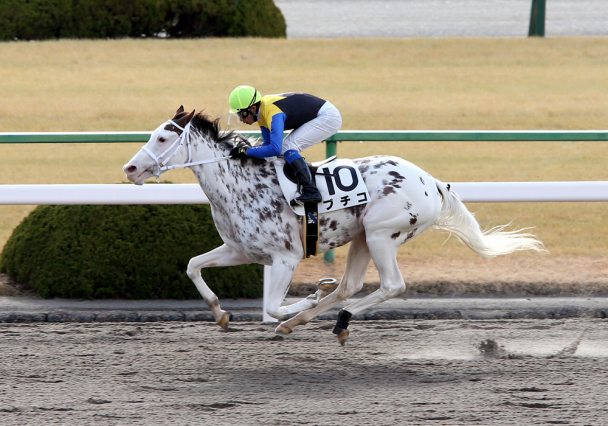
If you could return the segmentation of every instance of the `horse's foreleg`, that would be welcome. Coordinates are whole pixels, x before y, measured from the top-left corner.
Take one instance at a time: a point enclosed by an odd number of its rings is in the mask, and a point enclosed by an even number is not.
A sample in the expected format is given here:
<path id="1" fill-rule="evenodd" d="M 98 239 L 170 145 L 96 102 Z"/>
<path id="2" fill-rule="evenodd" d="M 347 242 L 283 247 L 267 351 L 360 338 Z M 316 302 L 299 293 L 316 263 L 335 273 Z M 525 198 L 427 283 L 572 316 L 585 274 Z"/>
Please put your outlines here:
<path id="1" fill-rule="evenodd" d="M 306 310 L 316 307 L 321 299 L 322 299 L 332 292 L 338 287 L 334 279 L 334 283 L 330 285 L 324 284 L 325 285 L 319 284 L 317 291 L 302 299 L 289 305 L 282 306 L 279 308 L 283 316 L 295 314 L 300 312 Z"/>
<path id="2" fill-rule="evenodd" d="M 264 300 L 264 308 L 267 314 L 277 319 L 293 313 L 289 305 L 282 308 L 281 304 L 285 298 L 295 270 L 300 260 L 299 258 L 282 257 L 280 258 L 274 258 L 270 270 L 271 285 L 266 294 Z"/>
<path id="3" fill-rule="evenodd" d="M 319 300 L 318 294 L 314 293 L 296 302 L 289 305 L 281 306 L 279 309 L 282 318 L 283 317 L 294 314 L 313 307 L 317 305 Z"/>
<path id="4" fill-rule="evenodd" d="M 189 261 L 187 269 L 187 274 L 194 284 L 204 300 L 209 307 L 218 325 L 227 330 L 230 318 L 229 313 L 221 309 L 217 296 L 208 286 L 203 279 L 201 275 L 201 269 L 208 267 L 231 266 L 244 264 L 249 262 L 244 256 L 235 250 L 225 244 L 211 251 L 193 258 Z"/>
<path id="5" fill-rule="evenodd" d="M 361 234 L 352 241 L 349 251 L 345 273 L 337 288 L 331 293 L 319 301 L 317 305 L 309 309 L 302 311 L 292 318 L 282 323 L 277 327 L 276 332 L 281 333 L 289 333 L 296 327 L 307 323 L 318 315 L 330 309 L 354 294 L 362 288 L 365 274 L 369 263 L 370 257 L 364 234 Z"/>
<path id="6" fill-rule="evenodd" d="M 282 306 L 279 308 L 282 316 L 292 315 L 300 312 L 306 310 L 316 307 L 321 299 L 325 297 L 336 289 L 337 285 L 333 279 L 331 284 L 319 282 L 317 291 L 298 301 L 289 305 Z"/>

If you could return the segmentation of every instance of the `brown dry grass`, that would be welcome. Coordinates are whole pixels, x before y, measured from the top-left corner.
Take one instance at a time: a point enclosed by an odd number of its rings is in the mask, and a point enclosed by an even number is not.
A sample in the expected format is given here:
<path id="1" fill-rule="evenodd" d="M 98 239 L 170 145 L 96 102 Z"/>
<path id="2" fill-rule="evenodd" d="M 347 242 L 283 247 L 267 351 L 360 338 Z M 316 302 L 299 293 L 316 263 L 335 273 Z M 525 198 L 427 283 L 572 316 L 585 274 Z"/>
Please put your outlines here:
<path id="1" fill-rule="evenodd" d="M 436 254 L 426 257 L 400 255 L 400 268 L 407 284 L 407 296 L 423 295 L 428 296 L 508 296 L 515 297 L 538 296 L 608 296 L 608 259 L 604 256 L 569 256 L 565 255 L 540 257 L 532 255 L 515 255 L 492 259 L 482 259 L 478 257 L 448 257 L 443 254 L 441 247 L 436 247 Z M 322 277 L 333 277 L 339 279 L 343 274 L 344 262 L 326 263 L 318 259 L 301 262 L 295 275 L 291 290 L 294 295 L 307 295 L 315 292 L 318 280 Z M 364 294 L 379 288 L 378 273 L 372 262 L 365 277 Z"/>
<path id="2" fill-rule="evenodd" d="M 232 40 L 228 39 L 178 40 L 54 41 L 22 43 L 0 43 L 0 94 L 0 131 L 41 131 L 150 130 L 166 119 L 179 104 L 207 111 L 210 115 L 225 117 L 227 92 L 242 81 L 256 85 L 265 93 L 289 90 L 309 91 L 331 99 L 343 112 L 345 129 L 604 129 L 608 120 L 608 38 L 578 38 L 538 39 L 474 39 Z M 416 163 L 444 181 L 606 180 L 607 143 L 341 143 L 338 153 L 350 157 L 384 153 L 400 155 Z M 546 243 L 553 259 L 601 258 L 606 253 L 607 203 L 517 203 L 469 205 L 484 227 L 510 222 L 515 226 L 535 226 L 534 232 Z M 135 144 L 91 145 L 0 145 L 1 183 L 111 183 L 123 181 L 121 166 L 139 146 Z M 470 260 L 472 254 L 452 241 L 442 245 L 444 235 L 428 234 L 402 248 L 402 257 L 416 261 L 432 258 Z M 28 206 L 1 206 L 0 211 L 0 246 L 17 224 L 32 208 Z M 165 176 L 173 182 L 194 182 L 194 178 L 186 170 Z M 321 146 L 307 154 L 313 160 L 323 157 Z M 323 268 L 321 259 L 308 262 Z M 346 251 L 338 250 L 339 261 Z"/>
<path id="3" fill-rule="evenodd" d="M 539 39 L 416 39 L 268 40 L 249 39 L 74 41 L 57 41 L 0 44 L 2 78 L 0 84 L 3 101 L 0 105 L 0 131 L 148 130 L 165 119 L 169 111 L 179 104 L 205 109 L 218 117 L 226 112 L 226 95 L 235 84 L 247 81 L 268 92 L 299 90 L 317 93 L 332 99 L 344 113 L 344 129 L 596 129 L 605 127 L 608 107 L 608 83 L 605 72 L 608 61 L 608 38 L 581 38 Z"/>

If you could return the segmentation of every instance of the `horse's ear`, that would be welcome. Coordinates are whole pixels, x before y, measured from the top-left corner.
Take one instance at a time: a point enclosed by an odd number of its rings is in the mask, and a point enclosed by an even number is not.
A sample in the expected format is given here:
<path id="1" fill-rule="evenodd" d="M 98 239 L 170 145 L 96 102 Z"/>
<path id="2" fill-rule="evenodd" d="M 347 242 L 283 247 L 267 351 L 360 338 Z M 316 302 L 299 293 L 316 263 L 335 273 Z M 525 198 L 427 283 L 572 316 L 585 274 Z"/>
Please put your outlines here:
<path id="1" fill-rule="evenodd" d="M 195 113 L 195 110 L 193 110 L 193 111 L 189 113 L 184 115 L 181 117 L 174 120 L 176 123 L 182 127 L 184 127 L 190 122 L 193 117 Z"/>
<path id="2" fill-rule="evenodd" d="M 176 110 L 175 116 L 179 116 L 178 115 L 183 113 L 184 112 L 184 108 L 183 105 L 179 105 L 181 106 Z"/>

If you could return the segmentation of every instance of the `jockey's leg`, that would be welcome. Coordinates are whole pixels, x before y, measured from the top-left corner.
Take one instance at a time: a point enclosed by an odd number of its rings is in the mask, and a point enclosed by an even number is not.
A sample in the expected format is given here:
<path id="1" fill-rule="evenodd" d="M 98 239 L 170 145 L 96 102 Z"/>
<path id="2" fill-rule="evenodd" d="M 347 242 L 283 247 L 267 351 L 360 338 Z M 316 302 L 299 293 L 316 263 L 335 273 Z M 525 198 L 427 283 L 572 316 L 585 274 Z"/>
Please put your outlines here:
<path id="1" fill-rule="evenodd" d="M 327 139 L 333 135 L 340 129 L 342 122 L 341 114 L 334 105 L 326 101 L 319 111 L 316 117 L 291 132 L 285 139 L 283 143 L 282 153 L 287 163 L 291 166 L 302 189 L 301 196 L 296 199 L 302 202 L 320 202 L 321 198 L 320 194 L 314 183 L 313 179 L 306 163 L 299 153 L 305 149 L 321 142 Z"/>
<path id="2" fill-rule="evenodd" d="M 300 153 L 307 148 L 317 144 L 327 139 L 335 134 L 341 128 L 342 120 L 340 113 L 334 105 L 327 101 L 319 111 L 317 117 L 302 125 L 288 134 L 283 143 L 282 154 L 289 150 L 295 150 Z"/>
<path id="3" fill-rule="evenodd" d="M 332 293 L 321 299 L 315 307 L 301 312 L 292 318 L 281 323 L 275 330 L 278 333 L 290 333 L 296 327 L 307 323 L 315 317 L 322 313 L 327 311 L 339 303 L 344 301 L 356 293 L 362 288 L 370 257 L 364 234 L 360 234 L 352 240 L 349 251 L 345 273 L 337 288 Z"/>
<path id="4" fill-rule="evenodd" d="M 298 201 L 304 203 L 319 203 L 322 199 L 321 195 L 314 182 L 310 171 L 308 165 L 300 154 L 300 153 L 294 150 L 288 150 L 283 156 L 292 169 L 295 175 L 298 184 L 301 189 L 301 195 L 295 198 Z"/>
<path id="5" fill-rule="evenodd" d="M 247 258 L 237 251 L 224 244 L 224 245 L 204 254 L 194 257 L 189 261 L 187 269 L 187 274 L 192 281 L 212 312 L 216 321 L 222 328 L 227 329 L 229 320 L 229 313 L 221 309 L 217 296 L 206 284 L 201 275 L 201 269 L 207 267 L 231 266 L 245 264 L 250 262 Z"/>

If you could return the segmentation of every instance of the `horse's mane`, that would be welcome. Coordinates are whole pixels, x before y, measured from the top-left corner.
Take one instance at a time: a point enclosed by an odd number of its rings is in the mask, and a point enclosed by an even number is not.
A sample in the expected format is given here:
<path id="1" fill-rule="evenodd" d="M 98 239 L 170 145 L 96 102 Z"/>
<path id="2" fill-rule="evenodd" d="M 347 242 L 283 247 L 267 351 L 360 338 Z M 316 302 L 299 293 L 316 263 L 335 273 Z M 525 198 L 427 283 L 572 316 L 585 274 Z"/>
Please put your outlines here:
<path id="1" fill-rule="evenodd" d="M 246 139 L 235 133 L 235 130 L 228 131 L 222 134 L 219 124 L 220 119 L 218 117 L 214 120 L 210 119 L 205 113 L 196 113 L 191 121 L 191 127 L 207 135 L 219 144 L 226 144 L 228 148 L 232 148 L 237 140 L 244 140 L 248 142 Z"/>
<path id="2" fill-rule="evenodd" d="M 251 147 L 252 145 L 251 140 L 244 137 L 233 130 L 222 132 L 219 125 L 220 118 L 212 120 L 204 113 L 197 113 L 192 119 L 190 123 L 191 127 L 195 130 L 204 133 L 217 143 L 224 145 L 227 150 L 231 149 L 239 143 L 244 143 Z M 250 158 L 249 161 L 251 164 L 260 165 L 266 163 L 266 159 Z"/>

